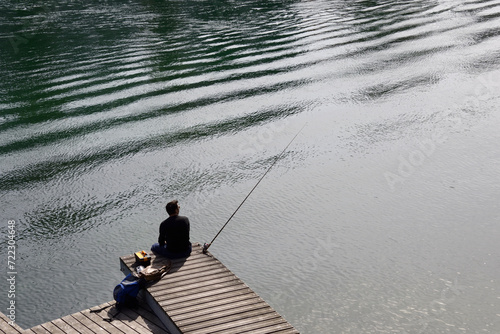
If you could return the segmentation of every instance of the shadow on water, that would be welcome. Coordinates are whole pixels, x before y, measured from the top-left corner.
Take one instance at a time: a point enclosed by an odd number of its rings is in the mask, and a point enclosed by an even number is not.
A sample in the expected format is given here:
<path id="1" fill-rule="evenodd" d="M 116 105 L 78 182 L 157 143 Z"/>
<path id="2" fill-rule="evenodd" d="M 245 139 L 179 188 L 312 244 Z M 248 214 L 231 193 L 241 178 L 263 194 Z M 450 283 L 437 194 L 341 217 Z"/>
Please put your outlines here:
<path id="1" fill-rule="evenodd" d="M 6 20 L 2 27 L 6 34 L 0 36 L 2 46 L 0 63 L 10 65 L 1 67 L 2 77 L 10 79 L 1 85 L 0 116 L 6 121 L 0 122 L 0 131 L 39 125 L 78 116 L 93 115 L 147 98 L 234 81 L 274 75 L 285 70 L 265 70 L 231 75 L 226 78 L 177 85 L 144 93 L 138 93 L 94 106 L 79 108 L 68 113 L 61 107 L 72 102 L 134 88 L 141 84 L 165 83 L 198 75 L 235 70 L 242 66 L 229 62 L 239 59 L 238 52 L 246 52 L 247 57 L 258 56 L 262 53 L 250 44 L 263 42 L 277 51 L 289 51 L 280 56 L 247 62 L 246 66 L 270 63 L 281 59 L 292 58 L 299 53 L 280 45 L 280 35 L 267 34 L 256 37 L 253 33 L 269 19 L 295 1 L 258 1 L 248 2 L 214 1 L 210 2 L 156 1 L 123 4 L 117 1 L 77 3 L 70 1 L 54 2 L 48 1 L 33 5 L 20 5 L 4 1 L 10 10 L 5 12 Z M 36 164 L 26 161 L 23 167 L 0 176 L 0 190 L 8 192 L 63 177 L 64 173 L 75 175 L 101 164 L 140 152 L 149 151 L 237 131 L 300 112 L 302 107 L 285 106 L 278 109 L 264 109 L 243 117 L 187 128 L 138 141 L 133 141 L 91 153 L 77 153 L 74 157 L 57 159 Z M 67 139 L 75 139 L 86 134 L 168 114 L 174 114 L 195 108 L 264 94 L 302 85 L 301 79 L 272 85 L 194 99 L 186 103 L 173 102 L 158 110 L 151 110 L 119 118 L 108 118 L 88 126 L 66 128 L 43 134 L 34 133 L 28 138 L 14 141 L 1 147 L 0 154 L 6 155 L 27 150 L 41 149 Z M 22 235 L 38 238 L 73 234 L 97 225 L 95 219 L 118 204 L 115 197 L 106 199 L 88 198 L 81 204 L 48 202 L 26 212 L 25 217 L 28 227 Z M 246 39 L 246 45 L 238 48 L 227 47 L 239 38 Z M 214 61 L 203 61 L 206 54 L 217 54 Z M 92 90 L 96 85 L 109 83 L 110 87 Z M 286 27 L 287 34 L 293 34 L 294 27 Z M 150 75 L 138 83 L 135 79 L 144 77 L 144 73 Z M 88 88 L 92 93 L 77 93 Z M 245 24 L 249 29 L 238 32 Z"/>
<path id="2" fill-rule="evenodd" d="M 40 146 L 45 146 L 62 140 L 128 123 L 149 119 L 168 114 L 172 114 L 185 111 L 193 108 L 207 106 L 232 100 L 261 95 L 288 88 L 299 87 L 305 83 L 301 79 L 294 81 L 284 82 L 266 87 L 259 87 L 251 89 L 239 91 L 235 93 L 223 94 L 215 96 L 210 96 L 205 98 L 187 102 L 169 107 L 120 118 L 107 119 L 98 123 L 77 128 L 73 127 L 70 131 L 65 130 L 32 137 L 25 140 L 17 141 L 1 146 L 0 147 L 0 154 L 4 154 Z M 205 86 L 205 83 L 198 84 L 186 85 L 182 87 L 175 87 L 171 91 L 180 91 Z M 139 97 L 135 97 L 126 99 L 122 102 L 126 104 L 136 101 Z M 88 108 L 85 114 L 97 112 L 99 108 Z M 122 105 L 122 103 L 111 102 L 108 107 L 110 108 Z M 276 117 L 282 117 L 281 112 L 277 109 Z M 158 92 L 153 95 L 147 95 L 147 97 L 156 96 Z M 168 93 L 165 89 L 162 94 Z M 225 82 L 224 79 L 219 82 Z"/>
<path id="3" fill-rule="evenodd" d="M 129 25 L 131 17 L 115 18 L 116 10 L 112 11 L 113 23 L 97 23 L 108 17 L 107 10 L 113 7 L 111 3 L 97 8 L 66 3 L 53 7 L 32 7 L 8 11 L 9 22 L 14 22 L 21 17 L 31 18 L 43 9 L 47 18 L 37 24 L 44 24 L 45 28 L 33 35 L 8 72 L 10 78 L 27 74 L 39 79 L 34 83 L 16 81 L 6 95 L 15 107 L 1 109 L 0 116 L 16 116 L 0 124 L 0 131 L 74 117 L 98 114 L 111 109 L 122 107 L 147 98 L 161 97 L 166 94 L 230 83 L 245 79 L 265 78 L 339 60 L 376 53 L 455 29 L 456 27 L 422 31 L 416 29 L 437 21 L 427 21 L 397 26 L 409 18 L 424 17 L 427 10 L 437 5 L 435 1 L 405 2 L 392 5 L 388 2 L 360 1 L 333 3 L 331 7 L 351 19 L 330 24 L 327 30 L 331 35 L 312 30 L 307 36 L 317 42 L 329 42 L 318 48 L 317 52 L 335 50 L 341 47 L 354 47 L 333 56 L 294 63 L 294 59 L 309 52 L 307 48 L 295 50 L 290 47 L 295 44 L 308 46 L 302 37 L 295 37 L 301 19 L 291 7 L 297 1 L 256 1 L 245 3 L 229 1 L 199 2 L 169 2 L 147 1 L 136 9 L 141 13 L 150 11 L 156 13 L 137 20 L 147 25 L 149 31 L 139 30 L 139 24 Z M 146 150 L 155 149 L 188 140 L 240 130 L 259 123 L 256 119 L 270 120 L 301 111 L 300 107 L 295 110 L 268 110 L 239 119 L 188 129 L 142 141 L 114 147 L 90 154 L 80 154 L 72 159 L 26 166 L 1 177 L 2 189 L 50 179 L 65 171 L 82 166 L 94 165 Z M 165 107 L 115 118 L 106 118 L 88 125 L 71 127 L 12 141 L 0 147 L 0 155 L 51 145 L 72 138 L 126 124 L 238 99 L 267 94 L 297 87 L 320 79 L 306 78 L 260 87 L 226 92 L 181 103 L 175 101 L 165 102 Z M 392 58 L 371 61 L 355 69 L 335 74 L 344 77 L 385 71 L 449 49 L 454 46 L 443 46 L 397 54 Z M 439 79 L 435 75 L 417 75 L 401 81 L 364 87 L 350 97 L 355 101 L 376 99 L 422 85 L 435 84 Z M 94 59 L 93 47 L 102 53 L 134 37 L 149 33 L 148 38 L 142 43 L 151 43 L 140 48 L 103 54 Z M 200 80 L 200 82 L 166 85 L 173 81 L 213 73 L 229 73 L 221 78 Z M 258 65 L 270 65 L 281 60 L 292 60 L 290 64 L 246 72 L 230 73 L 235 70 Z M 498 31 L 489 30 L 474 34 L 475 44 L 498 35 Z M 289 13 L 287 23 L 271 29 L 271 20 L 284 11 Z M 114 75 L 121 80 L 111 85 L 86 92 L 80 91 L 108 82 L 103 78 Z M 118 67 L 131 65 L 142 72 L 121 75 Z M 79 85 L 57 88 L 57 77 L 70 77 L 62 83 L 75 82 Z M 84 58 L 79 57 L 82 50 L 71 45 L 83 45 L 81 39 L 84 34 L 91 45 L 85 45 Z M 266 58 L 258 46 L 263 46 L 281 54 Z M 62 110 L 63 106 L 84 101 L 84 106 L 73 108 L 69 113 Z M 233 62 L 243 56 L 256 58 L 242 64 Z M 83 29 L 67 30 L 73 17 L 80 18 L 72 24 Z M 110 101 L 94 102 L 93 97 L 110 96 Z M 149 50 L 138 64 L 134 59 L 145 49 Z M 159 85 L 150 91 L 142 92 L 144 84 Z M 259 24 L 270 27 L 266 33 L 254 34 L 260 29 Z M 142 77 L 143 73 L 154 74 L 135 82 L 133 78 Z M 27 26 L 14 26 L 10 28 L 20 32 Z M 82 68 L 67 66 L 72 63 L 82 64 Z M 46 62 L 53 71 L 42 70 Z M 405 36 L 391 37 L 403 32 L 410 32 Z M 132 93 L 121 97 L 117 92 L 128 92 Z M 202 61 L 207 54 L 214 58 Z M 88 65 L 95 66 L 89 75 Z M 82 19 L 77 11 L 85 13 Z M 118 30 L 114 25 L 127 28 Z M 195 62 L 186 65 L 186 60 Z"/>
<path id="4" fill-rule="evenodd" d="M 107 162 L 114 159 L 119 159 L 140 152 L 150 151 L 195 140 L 200 140 L 207 137 L 222 135 L 226 133 L 241 131 L 248 127 L 252 127 L 277 118 L 282 118 L 302 111 L 302 107 L 292 106 L 285 106 L 278 110 L 274 109 L 260 112 L 235 119 L 218 122 L 220 123 L 191 127 L 174 133 L 166 134 L 143 140 L 122 144 L 90 154 L 81 154 L 69 159 L 62 159 L 58 161 L 49 161 L 33 165 L 28 165 L 24 168 L 13 171 L 5 174 L 0 177 L 0 190 L 10 190 L 24 187 L 35 182 L 44 182 L 58 176 L 62 173 L 79 169 L 85 170 L 90 166 L 94 167 L 99 164 Z"/>

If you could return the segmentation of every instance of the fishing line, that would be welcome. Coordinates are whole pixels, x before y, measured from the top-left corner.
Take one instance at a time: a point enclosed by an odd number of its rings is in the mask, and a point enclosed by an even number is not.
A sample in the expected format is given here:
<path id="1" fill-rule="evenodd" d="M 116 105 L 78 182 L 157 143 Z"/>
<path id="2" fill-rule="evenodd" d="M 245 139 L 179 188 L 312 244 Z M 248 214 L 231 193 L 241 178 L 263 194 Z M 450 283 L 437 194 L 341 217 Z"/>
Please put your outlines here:
<path id="1" fill-rule="evenodd" d="M 285 152 L 302 130 L 307 124 L 307 122 L 297 133 L 287 145 L 283 150 L 276 158 L 270 166 L 260 178 L 253 188 L 251 190 L 240 204 L 232 214 L 223 226 L 218 232 L 215 236 L 210 243 L 205 243 L 203 247 L 203 253 L 206 253 L 208 249 L 213 243 L 215 240 L 224 229 L 234 216 L 236 213 L 242 206 L 256 188 L 272 168 Z"/>

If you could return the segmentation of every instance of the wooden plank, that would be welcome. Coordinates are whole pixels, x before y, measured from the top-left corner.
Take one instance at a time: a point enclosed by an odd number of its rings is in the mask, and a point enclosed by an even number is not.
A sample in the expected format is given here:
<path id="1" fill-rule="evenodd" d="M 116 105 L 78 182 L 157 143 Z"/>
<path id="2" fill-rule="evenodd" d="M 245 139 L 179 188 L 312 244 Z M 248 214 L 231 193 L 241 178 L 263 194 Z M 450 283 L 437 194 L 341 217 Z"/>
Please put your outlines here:
<path id="1" fill-rule="evenodd" d="M 241 296 L 245 296 L 245 298 L 250 298 L 254 295 L 252 290 L 246 286 L 242 288 L 238 288 L 238 290 L 227 291 L 220 293 L 215 294 L 211 294 L 207 296 L 196 299 L 184 301 L 170 305 L 166 303 L 161 304 L 168 313 L 177 311 L 189 307 L 203 307 L 205 303 L 221 301 L 230 298 L 236 298 Z"/>
<path id="2" fill-rule="evenodd" d="M 61 319 L 56 319 L 51 322 L 65 333 L 70 334 L 79 334 L 79 332 L 72 327 Z"/>
<path id="3" fill-rule="evenodd" d="M 106 322 L 104 319 L 116 313 L 115 302 L 107 302 L 89 309 L 82 311 L 36 326 L 24 331 L 19 326 L 11 327 L 5 319 L 7 319 L 4 315 L 0 317 L 0 333 L 10 334 L 14 333 L 45 334 L 49 333 L 58 334 L 62 333 L 75 334 L 112 333 L 129 333 L 133 334 L 160 333 L 164 334 L 169 332 L 147 304 L 143 298 L 139 298 L 139 307 L 136 309 L 124 309 L 115 317 L 111 323 Z M 105 306 L 110 307 L 96 313 L 90 313 L 90 309 L 99 309 Z"/>
<path id="4" fill-rule="evenodd" d="M 239 333 L 244 334 L 299 334 L 299 332 L 288 323 L 284 322 L 282 323 L 278 323 L 270 325 L 263 323 L 261 324 L 265 327 L 260 328 L 252 329 L 248 327 L 244 329 Z"/>
<path id="5" fill-rule="evenodd" d="M 217 260 L 211 257 L 201 253 L 201 247 L 200 250 L 200 254 L 196 254 L 195 251 L 196 247 L 194 247 L 194 250 L 191 256 L 186 261 L 182 261 L 176 262 L 176 260 L 172 260 L 172 266 L 168 274 L 170 280 L 174 280 L 175 277 L 179 277 L 180 280 L 184 278 L 181 276 L 190 275 L 194 273 L 200 273 L 209 267 L 213 266 L 217 266 L 221 268 L 225 268 L 225 266 Z M 125 266 L 124 271 L 127 273 L 131 271 L 135 271 L 135 269 L 138 265 L 133 257 L 127 256 L 129 257 L 120 257 L 120 263 Z M 161 266 L 161 261 L 157 265 L 157 259 L 153 254 L 152 259 L 152 266 L 157 267 Z M 158 282 L 161 283 L 162 281 Z"/>
<path id="6" fill-rule="evenodd" d="M 61 320 L 66 324 L 72 328 L 74 328 L 78 333 L 85 334 L 92 334 L 93 332 L 89 329 L 81 324 L 79 321 L 70 315 L 68 315 L 61 318 L 59 319 Z"/>
<path id="7" fill-rule="evenodd" d="M 50 332 L 48 331 L 40 325 L 38 325 L 36 326 L 31 328 L 32 331 L 37 334 L 50 334 Z"/>
<path id="8" fill-rule="evenodd" d="M 8 334 L 16 333 L 20 333 L 24 330 L 18 325 L 14 322 L 13 325 L 10 324 L 11 320 L 4 314 L 0 311 L 0 332 Z"/>
<path id="9" fill-rule="evenodd" d="M 98 333 L 104 333 L 106 332 L 104 328 L 103 327 L 98 325 L 89 319 L 79 312 L 71 315 L 79 324 L 78 329 L 82 328 L 90 330 L 91 332 Z"/>
<path id="10" fill-rule="evenodd" d="M 151 333 L 150 329 L 146 326 L 144 321 L 135 321 L 140 318 L 137 313 L 134 313 L 132 309 L 126 308 L 119 312 L 116 308 L 114 303 L 107 303 L 93 309 L 101 308 L 105 306 L 110 306 L 107 312 L 103 311 L 94 313 L 91 313 L 99 317 L 99 321 L 103 321 L 108 318 L 110 314 L 114 315 L 113 319 L 114 320 L 110 323 L 125 333 L 143 333 L 141 334 Z M 162 330 L 159 327 L 158 330 Z"/>
<path id="11" fill-rule="evenodd" d="M 177 303 L 180 304 L 187 301 L 195 301 L 199 298 L 203 298 L 211 296 L 216 296 L 216 295 L 228 292 L 232 292 L 240 290 L 245 290 L 247 289 L 251 291 L 248 287 L 242 286 L 239 284 L 232 284 L 234 285 L 218 287 L 213 289 L 209 289 L 198 293 L 178 295 L 176 299 L 171 296 L 166 295 L 155 299 L 162 305 L 172 305 Z"/>
<path id="12" fill-rule="evenodd" d="M 231 277 L 235 278 L 234 274 L 230 272 L 220 272 L 220 268 L 214 268 L 210 270 L 212 274 L 210 275 L 198 276 L 194 274 L 185 277 L 178 280 L 170 276 L 166 276 L 156 284 L 148 287 L 148 291 L 151 293 L 163 294 L 166 289 L 170 291 L 171 290 L 177 288 L 184 289 L 190 285 L 198 285 L 209 284 L 208 281 L 218 278 L 227 277 Z"/>
<path id="13" fill-rule="evenodd" d="M 299 331 L 291 326 L 289 323 L 282 325 L 277 325 L 276 331 L 273 327 L 273 326 L 265 328 L 261 330 L 253 330 L 250 332 L 244 334 L 262 334 L 266 333 L 279 334 L 299 334 Z M 270 330 L 272 331 L 268 331 L 268 329 Z"/>
<path id="14" fill-rule="evenodd" d="M 137 313 L 133 314 L 133 310 L 125 310 L 118 314 L 115 319 L 128 326 L 138 333 L 166 333 L 167 331 L 163 324 L 157 325 L 150 321 L 149 321 L 142 317 Z"/>
<path id="15" fill-rule="evenodd" d="M 157 290 L 153 292 L 150 291 L 151 295 L 160 299 L 165 295 L 167 295 L 173 299 L 179 296 L 183 296 L 211 290 L 228 286 L 232 285 L 241 284 L 241 282 L 236 276 L 232 275 L 233 276 L 227 276 L 220 278 L 215 278 L 207 281 L 201 282 L 178 286 L 174 288 L 168 288 L 168 285 L 165 290 L 159 291 Z"/>
<path id="16" fill-rule="evenodd" d="M 164 333 L 168 331 L 163 324 L 153 311 L 147 304 L 146 301 L 141 298 L 142 304 L 141 302 L 141 307 L 133 311 L 128 309 L 123 312 L 128 314 L 129 312 L 137 314 L 137 317 L 132 316 L 131 318 L 142 324 L 147 328 L 151 329 L 154 332 L 162 332 Z"/>
<path id="17" fill-rule="evenodd" d="M 47 332 L 55 334 L 64 334 L 64 331 L 63 331 L 58 327 L 54 324 L 50 322 L 49 322 L 39 325 L 42 326 Z"/>
<path id="18" fill-rule="evenodd" d="M 259 297 L 252 294 L 250 296 L 244 295 L 240 295 L 233 297 L 218 299 L 212 301 L 208 303 L 199 304 L 189 307 L 173 310 L 168 312 L 171 317 L 177 320 L 182 320 L 186 318 L 202 316 L 209 313 L 212 313 L 214 308 L 217 307 L 217 310 L 224 310 L 230 308 L 253 304 L 263 300 Z"/>
<path id="19" fill-rule="evenodd" d="M 258 310 L 254 312 L 249 312 L 245 314 L 231 317 L 231 318 L 220 319 L 220 321 L 206 322 L 184 327 L 182 327 L 182 332 L 186 334 L 204 334 L 209 333 L 228 332 L 239 333 L 249 328 L 254 328 L 256 325 L 261 327 L 265 325 L 264 321 L 268 321 L 276 323 L 279 322 L 286 322 L 275 312 L 271 312 Z"/>
<path id="20" fill-rule="evenodd" d="M 262 312 L 269 312 L 268 305 L 263 301 L 259 303 L 232 307 L 223 309 L 219 308 L 211 308 L 212 312 L 207 314 L 202 315 L 192 316 L 183 319 L 178 317 L 172 317 L 172 320 L 179 326 L 183 328 L 187 326 L 212 320 L 221 322 L 230 317 L 240 318 L 244 316 L 249 312 L 253 312 L 257 311 Z"/>
<path id="21" fill-rule="evenodd" d="M 274 327 L 279 328 L 282 326 L 292 326 L 288 323 L 282 318 L 276 318 L 272 319 L 269 319 L 252 323 L 235 329 L 230 329 L 216 333 L 219 334 L 228 334 L 232 333 L 245 334 L 253 333 L 270 327 Z"/>
<path id="22" fill-rule="evenodd" d="M 159 290 L 167 288 L 168 289 L 190 284 L 198 282 L 203 282 L 207 281 L 211 279 L 230 276 L 234 276 L 234 274 L 227 269 L 221 265 L 210 269 L 205 271 L 202 276 L 199 275 L 195 276 L 193 275 L 188 278 L 182 277 L 176 277 L 168 276 L 168 279 L 160 281 L 158 284 L 152 286 L 147 290 L 152 293 Z"/>
<path id="23" fill-rule="evenodd" d="M 138 334 L 129 328 L 122 328 L 127 326 L 118 321 L 114 321 L 109 322 L 104 320 L 104 318 L 94 313 L 89 310 L 84 310 L 79 313 L 88 319 L 89 323 L 92 322 L 98 326 L 102 328 L 109 333 L 118 334 L 127 333 L 127 329 L 131 333 Z"/>
<path id="24" fill-rule="evenodd" d="M 179 281 L 187 278 L 185 277 L 190 277 L 194 275 L 201 277 L 204 272 L 210 270 L 220 268 L 218 269 L 225 268 L 223 264 L 216 262 L 203 261 L 205 262 L 200 262 L 195 265 L 183 268 L 179 268 L 176 272 L 169 271 L 168 276 L 170 280 L 175 281 L 176 278 Z M 161 285 L 162 281 L 156 283 Z"/>
<path id="25" fill-rule="evenodd" d="M 193 244 L 193 251 L 188 259 L 173 260 L 171 270 L 166 276 L 146 289 L 145 296 L 153 310 L 167 327 L 177 333 L 209 334 L 216 333 L 248 333 L 261 334 L 282 332 L 299 333 L 244 283 L 211 254 L 202 254 L 200 244 Z M 120 257 L 121 269 L 126 273 L 133 271 L 137 265 L 133 256 Z M 152 257 L 152 262 L 155 267 L 162 261 L 160 257 Z"/>

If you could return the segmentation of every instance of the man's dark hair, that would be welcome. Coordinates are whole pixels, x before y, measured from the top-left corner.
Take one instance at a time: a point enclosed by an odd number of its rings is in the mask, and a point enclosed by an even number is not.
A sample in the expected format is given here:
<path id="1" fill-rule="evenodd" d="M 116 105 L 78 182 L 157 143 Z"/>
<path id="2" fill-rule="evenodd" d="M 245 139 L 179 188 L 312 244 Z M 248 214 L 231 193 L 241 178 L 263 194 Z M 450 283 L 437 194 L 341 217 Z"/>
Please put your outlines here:
<path id="1" fill-rule="evenodd" d="M 175 214 L 177 209 L 178 209 L 178 201 L 176 200 L 174 200 L 166 204 L 166 210 L 169 215 L 171 215 Z"/>

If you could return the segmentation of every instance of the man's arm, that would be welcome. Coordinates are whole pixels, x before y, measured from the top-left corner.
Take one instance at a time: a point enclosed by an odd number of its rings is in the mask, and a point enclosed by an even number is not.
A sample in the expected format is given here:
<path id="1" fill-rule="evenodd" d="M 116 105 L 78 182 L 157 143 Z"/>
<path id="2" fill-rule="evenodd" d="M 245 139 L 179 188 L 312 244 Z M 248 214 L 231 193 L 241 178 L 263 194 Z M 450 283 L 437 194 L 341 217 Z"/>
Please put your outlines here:
<path id="1" fill-rule="evenodd" d="M 158 242 L 160 246 L 163 246 L 166 242 L 166 227 L 165 229 L 163 222 L 161 225 L 160 223 L 159 233 Z"/>

